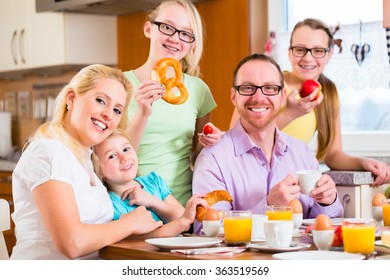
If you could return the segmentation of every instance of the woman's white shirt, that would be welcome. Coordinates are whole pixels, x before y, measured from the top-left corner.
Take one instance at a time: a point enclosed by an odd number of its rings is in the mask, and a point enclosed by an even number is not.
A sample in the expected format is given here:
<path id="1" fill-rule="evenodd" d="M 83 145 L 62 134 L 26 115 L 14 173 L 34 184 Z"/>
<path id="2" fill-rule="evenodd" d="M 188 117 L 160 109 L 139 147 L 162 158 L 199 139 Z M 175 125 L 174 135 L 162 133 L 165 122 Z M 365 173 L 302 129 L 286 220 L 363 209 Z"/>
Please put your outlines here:
<path id="1" fill-rule="evenodd" d="M 82 165 L 67 146 L 58 140 L 41 138 L 33 141 L 23 153 L 13 173 L 12 182 L 14 205 L 14 211 L 12 218 L 15 224 L 15 231 L 17 242 L 11 254 L 11 259 L 67 259 L 55 247 L 45 226 L 39 211 L 36 206 L 32 196 L 32 191 L 38 186 L 50 180 L 56 180 L 66 182 L 72 186 L 80 215 L 81 222 L 87 224 L 102 224 L 111 221 L 113 217 L 113 207 L 106 189 L 93 171 L 91 162 L 89 160 L 85 166 Z M 93 254 L 84 257 L 88 258 L 97 258 L 97 251 Z M 91 186 L 91 181 L 95 181 L 95 186 Z"/>

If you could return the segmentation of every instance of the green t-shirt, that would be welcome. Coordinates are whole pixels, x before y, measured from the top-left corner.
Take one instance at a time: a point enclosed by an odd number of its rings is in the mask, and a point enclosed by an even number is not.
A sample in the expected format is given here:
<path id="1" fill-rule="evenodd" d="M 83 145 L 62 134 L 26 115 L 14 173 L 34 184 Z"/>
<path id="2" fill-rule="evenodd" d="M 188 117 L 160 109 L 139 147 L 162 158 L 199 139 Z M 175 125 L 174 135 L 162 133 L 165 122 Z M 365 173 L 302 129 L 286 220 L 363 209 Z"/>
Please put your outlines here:
<path id="1" fill-rule="evenodd" d="M 186 102 L 180 105 L 173 105 L 168 103 L 161 99 L 153 103 L 153 111 L 149 119 L 138 151 L 139 165 L 139 175 L 144 175 L 154 171 L 158 173 L 165 180 L 172 190 L 172 195 L 185 207 L 186 203 L 191 196 L 192 192 L 192 171 L 190 165 L 190 157 L 192 153 L 192 141 L 194 136 L 196 120 L 204 116 L 213 110 L 217 106 L 215 102 L 208 86 L 199 78 L 184 74 L 184 84 L 187 89 L 189 96 Z M 141 84 L 132 70 L 124 73 L 132 84 L 134 91 Z M 138 107 L 135 99 L 132 98 L 129 108 L 129 119 L 131 120 L 134 116 Z"/>

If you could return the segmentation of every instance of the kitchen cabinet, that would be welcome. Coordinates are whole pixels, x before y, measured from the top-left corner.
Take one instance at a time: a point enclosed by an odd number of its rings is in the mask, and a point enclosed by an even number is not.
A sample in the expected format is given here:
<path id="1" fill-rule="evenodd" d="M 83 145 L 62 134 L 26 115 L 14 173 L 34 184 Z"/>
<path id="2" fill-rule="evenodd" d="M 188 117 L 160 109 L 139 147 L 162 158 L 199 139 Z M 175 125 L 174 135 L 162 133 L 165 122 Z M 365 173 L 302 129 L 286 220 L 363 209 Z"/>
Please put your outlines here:
<path id="1" fill-rule="evenodd" d="M 117 65 L 117 38 L 116 17 L 114 16 L 48 12 L 40 13 L 35 12 L 35 1 L 15 0 L 1 0 L 0 5 L 0 53 L 0 73 L 41 68 L 47 68 L 68 65 L 82 66 L 94 63 L 100 63 L 108 65 Z"/>
<path id="2" fill-rule="evenodd" d="M 14 209 L 13 204 L 12 191 L 12 187 L 11 172 L 0 171 L 0 198 L 2 198 L 6 200 L 10 205 L 10 213 L 13 213 Z M 12 250 L 12 249 L 16 243 L 16 238 L 14 232 L 14 224 L 11 218 L 11 229 L 7 231 L 4 232 L 4 236 L 8 251 L 9 255 L 11 254 Z"/>
<path id="3" fill-rule="evenodd" d="M 371 172 L 363 171 L 337 171 L 334 170 L 325 172 L 327 174 L 331 177 L 336 184 L 339 199 L 344 206 L 344 218 L 372 218 L 372 198 L 377 193 L 385 193 L 386 190 L 390 185 L 386 184 L 378 187 L 372 187 L 371 184 L 374 178 Z"/>

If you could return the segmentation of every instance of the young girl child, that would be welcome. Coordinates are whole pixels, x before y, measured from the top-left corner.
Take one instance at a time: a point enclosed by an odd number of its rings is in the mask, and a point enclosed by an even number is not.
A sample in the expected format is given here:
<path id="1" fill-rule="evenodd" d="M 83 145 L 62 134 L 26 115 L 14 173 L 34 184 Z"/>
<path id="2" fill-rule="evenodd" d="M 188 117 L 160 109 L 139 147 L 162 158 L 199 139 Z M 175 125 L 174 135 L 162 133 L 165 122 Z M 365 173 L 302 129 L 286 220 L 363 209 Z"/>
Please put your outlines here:
<path id="1" fill-rule="evenodd" d="M 192 186 L 192 176 L 191 161 L 194 162 L 196 156 L 203 146 L 209 146 L 217 143 L 223 133 L 213 125 L 214 132 L 205 136 L 202 132 L 203 127 L 210 121 L 210 112 L 217 107 L 209 88 L 199 77 L 199 63 L 203 50 L 203 34 L 202 22 L 196 7 L 188 0 L 166 0 L 150 13 L 144 25 L 144 34 L 150 41 L 149 55 L 144 64 L 134 70 L 123 72 L 133 85 L 134 95 L 128 111 L 130 120 L 128 132 L 139 159 L 139 175 L 145 175 L 153 171 L 158 172 L 172 189 L 172 194 L 184 207 L 191 196 Z M 151 73 L 154 66 L 162 58 L 172 58 L 181 62 L 183 74 L 183 83 L 188 92 L 188 98 L 186 102 L 180 105 L 172 105 L 161 99 L 165 92 L 163 87 L 157 82 L 151 80 Z"/>
<path id="2" fill-rule="evenodd" d="M 207 207 L 207 203 L 202 199 L 203 195 L 194 195 L 188 201 L 185 208 L 172 196 L 171 191 L 167 184 L 157 173 L 153 172 L 146 175 L 137 177 L 138 161 L 137 155 L 131 144 L 129 139 L 125 132 L 120 129 L 116 129 L 107 139 L 93 148 L 94 151 L 92 159 L 94 164 L 95 171 L 107 188 L 114 207 L 114 220 L 119 219 L 122 214 L 130 212 L 140 206 L 145 206 L 152 214 L 156 221 L 163 221 L 164 225 L 160 228 L 147 234 L 138 237 L 136 238 L 162 237 L 175 236 L 188 229 L 195 219 L 196 211 L 196 206 L 200 204 Z"/>

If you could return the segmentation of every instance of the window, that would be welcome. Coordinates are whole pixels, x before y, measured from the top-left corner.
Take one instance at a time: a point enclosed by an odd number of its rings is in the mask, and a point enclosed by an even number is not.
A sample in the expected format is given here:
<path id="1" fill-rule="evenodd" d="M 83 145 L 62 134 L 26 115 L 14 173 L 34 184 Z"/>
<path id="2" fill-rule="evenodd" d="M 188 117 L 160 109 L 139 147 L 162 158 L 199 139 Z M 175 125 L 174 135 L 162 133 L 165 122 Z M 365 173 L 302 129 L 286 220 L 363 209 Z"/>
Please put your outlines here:
<path id="1" fill-rule="evenodd" d="M 285 5 L 288 11 L 288 30 L 291 31 L 296 22 L 308 17 L 318 18 L 324 21 L 331 26 L 351 24 L 357 23 L 361 20 L 363 22 L 383 21 L 383 0 L 370 0 L 369 5 L 367 0 L 356 0 L 352 1 L 334 0 L 319 1 L 307 0 L 285 0 Z"/>
<path id="2" fill-rule="evenodd" d="M 297 22 L 307 17 L 319 18 L 333 28 L 339 24 L 341 29 L 335 33 L 334 37 L 342 40 L 342 53 L 336 45 L 333 56 L 323 73 L 335 82 L 339 91 L 341 111 L 341 125 L 342 131 L 366 131 L 383 130 L 390 131 L 390 67 L 386 39 L 386 31 L 383 27 L 383 0 L 371 0 L 369 9 L 365 0 L 346 1 L 334 0 L 321 1 L 305 0 L 279 0 L 279 12 L 283 9 L 284 21 L 277 24 L 270 22 L 270 31 L 276 31 L 276 43 L 274 53 L 274 57 L 283 69 L 287 70 L 291 69 L 287 54 L 291 30 Z M 370 45 L 370 50 L 360 65 L 351 49 L 353 44 L 361 47 L 365 44 Z M 274 15 L 273 6 L 268 10 Z"/>

